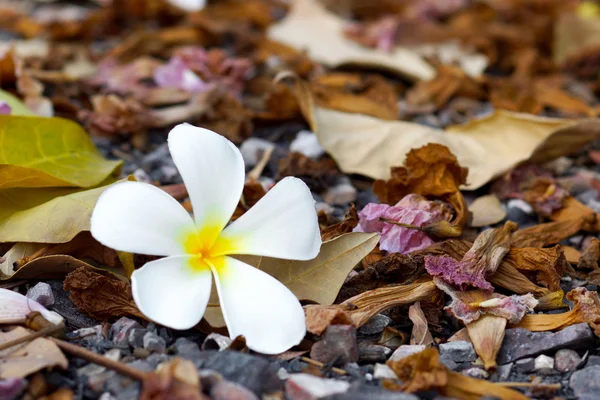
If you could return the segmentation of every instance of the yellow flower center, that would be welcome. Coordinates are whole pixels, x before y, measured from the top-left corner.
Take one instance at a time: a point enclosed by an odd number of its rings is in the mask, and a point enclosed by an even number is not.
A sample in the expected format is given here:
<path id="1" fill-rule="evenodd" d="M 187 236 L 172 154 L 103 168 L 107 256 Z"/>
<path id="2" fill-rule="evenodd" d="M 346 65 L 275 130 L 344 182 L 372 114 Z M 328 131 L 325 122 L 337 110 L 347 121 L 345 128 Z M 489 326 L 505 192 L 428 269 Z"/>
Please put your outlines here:
<path id="1" fill-rule="evenodd" d="M 183 244 L 185 252 L 190 255 L 195 255 L 190 260 L 190 266 L 193 270 L 200 271 L 204 271 L 211 266 L 218 269 L 223 265 L 222 257 L 233 252 L 235 248 L 235 241 L 226 239 L 220 236 L 221 231 L 221 227 L 217 225 L 206 225 L 198 231 L 189 232 L 183 235 Z"/>

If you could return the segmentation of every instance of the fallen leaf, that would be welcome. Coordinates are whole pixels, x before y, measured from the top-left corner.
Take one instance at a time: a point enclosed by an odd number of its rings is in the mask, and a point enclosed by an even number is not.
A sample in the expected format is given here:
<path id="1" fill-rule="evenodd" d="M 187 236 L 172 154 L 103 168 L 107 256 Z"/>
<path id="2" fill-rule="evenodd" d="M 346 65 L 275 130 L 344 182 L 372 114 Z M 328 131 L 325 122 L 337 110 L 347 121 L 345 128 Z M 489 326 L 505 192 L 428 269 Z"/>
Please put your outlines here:
<path id="1" fill-rule="evenodd" d="M 305 305 L 305 311 L 307 323 L 307 330 L 310 326 L 310 332 L 317 334 L 324 331 L 330 323 L 350 323 L 357 328 L 363 325 L 377 314 L 394 307 L 410 304 L 420 301 L 441 301 L 440 292 L 432 281 L 405 285 L 397 285 L 380 288 L 364 292 L 345 301 L 340 304 L 328 305 Z"/>
<path id="2" fill-rule="evenodd" d="M 504 264 L 513 267 L 523 274 L 531 276 L 531 280 L 537 284 L 547 288 L 552 291 L 556 291 L 561 290 L 560 281 L 567 269 L 566 259 L 565 259 L 560 245 L 549 248 L 539 248 L 531 247 L 511 248 L 504 259 Z"/>
<path id="3" fill-rule="evenodd" d="M 102 274 L 83 267 L 80 267 L 66 276 L 64 280 L 64 289 L 69 292 L 70 297 L 73 302 L 81 312 L 94 318 L 101 321 L 111 320 L 123 316 L 132 316 L 144 319 L 147 319 L 138 309 L 133 300 L 130 284 L 107 274 Z"/>
<path id="4" fill-rule="evenodd" d="M 482 232 L 477 238 L 469 250 L 459 262 L 449 256 L 443 256 L 439 257 L 427 256 L 425 259 L 425 266 L 429 274 L 433 276 L 440 276 L 444 281 L 457 286 L 463 290 L 468 285 L 480 288 L 486 290 L 493 291 L 493 286 L 485 280 L 487 274 L 491 275 L 495 273 L 502 260 L 510 248 L 510 239 L 511 235 L 517 228 L 517 224 L 511 221 L 507 221 L 503 227 L 494 229 L 489 229 Z"/>
<path id="5" fill-rule="evenodd" d="M 492 194 L 479 197 L 472 202 L 468 207 L 468 209 L 472 216 L 472 219 L 469 225 L 473 227 L 482 227 L 492 225 L 502 221 L 506 216 L 506 212 L 497 196 Z"/>
<path id="6" fill-rule="evenodd" d="M 556 210 L 550 215 L 550 219 L 554 221 L 562 221 L 583 218 L 590 223 L 588 223 L 582 227 L 583 230 L 588 231 L 600 231 L 600 222 L 598 214 L 596 214 L 594 210 L 582 203 L 572 196 L 568 196 L 564 199 L 562 208 Z"/>
<path id="7" fill-rule="evenodd" d="M 408 317 L 412 321 L 413 325 L 410 342 L 411 345 L 430 345 L 434 343 L 433 337 L 429 331 L 428 326 L 428 322 L 420 306 L 420 302 L 417 302 L 409 307 Z"/>
<path id="8" fill-rule="evenodd" d="M 573 13 L 569 13 L 560 16 L 557 20 L 554 27 L 553 60 L 558 67 L 567 62 L 574 63 L 577 58 L 584 56 L 587 50 L 597 50 L 598 45 L 600 45 L 600 20 L 596 18 L 583 17 Z"/>
<path id="9" fill-rule="evenodd" d="M 450 371 L 440 362 L 438 349 L 429 348 L 397 361 L 388 361 L 387 364 L 403 383 L 397 388 L 410 393 L 432 389 L 443 395 L 459 399 L 476 400 L 493 393 L 495 397 L 504 400 L 526 400 L 527 397 L 516 391 L 487 381 L 469 377 L 460 373 Z"/>
<path id="10" fill-rule="evenodd" d="M 392 52 L 388 53 L 364 47 L 346 38 L 344 34 L 345 21 L 339 17 L 327 11 L 324 6 L 316 0 L 299 0 L 294 2 L 287 16 L 280 22 L 269 27 L 267 34 L 269 39 L 283 43 L 299 50 L 306 49 L 312 59 L 326 64 L 332 67 L 350 64 L 386 70 L 411 79 L 432 79 L 435 75 L 435 70 L 417 53 L 406 48 L 396 47 Z"/>
<path id="11" fill-rule="evenodd" d="M 409 151 L 403 166 L 391 168 L 391 178 L 387 180 L 376 180 L 373 185 L 373 190 L 383 203 L 393 204 L 398 202 L 408 194 L 418 194 L 429 198 L 434 197 L 447 202 L 451 204 L 455 211 L 455 215 L 450 223 L 460 228 L 464 226 L 468 217 L 466 201 L 459 189 L 460 185 L 465 183 L 468 170 L 459 165 L 455 156 L 444 146 L 437 144 L 428 144 L 422 147 Z"/>
<path id="12" fill-rule="evenodd" d="M 588 323 L 596 335 L 600 337 L 600 301 L 598 297 L 598 293 L 594 291 L 589 291 L 584 287 L 579 287 L 570 291 L 567 295 L 567 299 L 574 302 L 573 309 L 567 312 L 558 314 L 536 314 L 526 315 L 520 322 L 514 326 L 523 328 L 532 331 L 540 331 L 559 330 L 574 324 L 581 323 Z"/>
<path id="13" fill-rule="evenodd" d="M 429 143 L 437 143 L 448 147 L 461 166 L 468 168 L 467 185 L 462 189 L 475 190 L 522 162 L 542 163 L 578 150 L 585 144 L 600 136 L 600 124 L 594 120 L 573 120 L 539 117 L 499 110 L 489 115 L 458 126 L 449 127 L 444 131 L 413 123 L 401 121 L 385 121 L 364 115 L 346 113 L 317 107 L 312 114 L 312 120 L 304 113 L 321 145 L 335 159 L 342 172 L 360 174 L 377 179 L 390 179 L 390 167 L 398 164 L 411 150 Z"/>
<path id="14" fill-rule="evenodd" d="M 321 237 L 323 242 L 331 240 L 336 238 L 342 235 L 347 233 L 351 233 L 358 223 L 358 215 L 356 211 L 354 204 L 351 204 L 343 220 L 335 224 L 326 227 L 321 229 Z"/>
<path id="15" fill-rule="evenodd" d="M 379 240 L 379 234 L 349 233 L 323 243 L 319 254 L 315 259 L 306 261 L 297 261 L 255 256 L 240 256 L 239 259 L 273 276 L 285 285 L 301 300 L 311 300 L 320 304 L 327 305 L 332 304 L 350 271 L 376 246 Z M 219 307 L 208 307 L 204 316 L 211 326 L 216 327 L 226 326 Z M 213 286 L 210 303 L 218 303 L 217 292 Z"/>
<path id="16" fill-rule="evenodd" d="M 58 188 L 22 188 L 0 189 L 0 242 L 66 243 L 70 241 L 79 233 L 83 231 L 89 231 L 91 213 L 100 194 L 110 185 L 92 189 Z M 135 179 L 130 176 L 129 180 Z"/>
<path id="17" fill-rule="evenodd" d="M 16 345 L 0 351 L 0 379 L 19 378 L 25 377 L 33 373 L 47 368 L 58 367 L 65 369 L 68 367 L 68 361 L 55 343 L 48 339 L 44 338 L 37 338 L 32 341 L 20 345 Z M 18 327 L 8 332 L 0 332 L 0 344 L 12 340 L 29 335 L 32 332 L 22 327 Z"/>
<path id="18" fill-rule="evenodd" d="M 516 231 L 511 238 L 511 245 L 514 247 L 543 247 L 556 244 L 567 238 L 571 237 L 595 220 L 595 215 L 586 216 L 554 222 L 550 222 L 536 225 Z"/>
<path id="19" fill-rule="evenodd" d="M 339 171 L 334 161 L 329 158 L 325 158 L 317 161 L 310 158 L 299 152 L 291 152 L 279 160 L 278 171 L 278 177 L 281 178 L 289 176 L 293 176 L 302 180 L 308 185 L 311 190 L 318 192 L 322 192 L 332 185 L 339 176 Z"/>
<path id="20" fill-rule="evenodd" d="M 0 115 L 0 135 L 3 151 L 0 157 L 0 189 L 13 188 L 66 187 L 72 186 L 89 188 L 97 185 L 118 171 L 121 161 L 108 161 L 102 157 L 84 130 L 77 124 L 71 121 L 59 118 L 48 118 L 7 115 Z"/>
<path id="21" fill-rule="evenodd" d="M 561 246 L 564 255 L 566 260 L 571 264 L 578 264 L 579 261 L 582 254 L 581 252 L 573 247 L 569 246 Z"/>

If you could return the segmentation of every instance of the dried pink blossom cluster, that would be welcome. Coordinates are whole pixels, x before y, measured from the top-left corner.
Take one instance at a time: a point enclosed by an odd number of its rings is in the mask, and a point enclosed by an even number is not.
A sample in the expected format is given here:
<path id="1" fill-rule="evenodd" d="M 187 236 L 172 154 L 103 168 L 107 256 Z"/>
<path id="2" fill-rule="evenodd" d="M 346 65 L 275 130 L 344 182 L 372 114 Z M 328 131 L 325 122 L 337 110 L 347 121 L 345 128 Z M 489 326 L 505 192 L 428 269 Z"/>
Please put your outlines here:
<path id="1" fill-rule="evenodd" d="M 380 249 L 392 253 L 408 253 L 412 251 L 424 249 L 435 242 L 424 232 L 395 225 L 381 220 L 382 218 L 420 227 L 428 225 L 444 220 L 449 220 L 452 215 L 451 207 L 445 203 L 437 201 L 430 201 L 419 195 L 411 194 L 406 196 L 395 205 L 369 203 L 359 214 L 359 224 L 353 231 L 358 232 L 376 232 L 381 234 Z"/>

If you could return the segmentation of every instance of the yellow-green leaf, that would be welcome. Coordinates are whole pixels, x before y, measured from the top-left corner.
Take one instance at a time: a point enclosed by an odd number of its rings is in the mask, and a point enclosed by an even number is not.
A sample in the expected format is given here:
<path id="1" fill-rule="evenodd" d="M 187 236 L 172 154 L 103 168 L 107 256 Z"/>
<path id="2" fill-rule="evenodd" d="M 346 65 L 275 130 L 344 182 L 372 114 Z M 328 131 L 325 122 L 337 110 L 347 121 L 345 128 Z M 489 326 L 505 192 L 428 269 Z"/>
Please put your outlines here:
<path id="1" fill-rule="evenodd" d="M 24 188 L 0 189 L 0 243 L 5 242 L 65 243 L 69 241 L 79 233 L 90 229 L 90 217 L 96 202 L 101 193 L 110 185 L 90 189 L 58 188 Z"/>
<path id="2" fill-rule="evenodd" d="M 241 256 L 237 258 L 266 272 L 273 276 L 283 283 L 301 300 L 310 300 L 325 305 L 332 304 L 350 271 L 376 246 L 379 240 L 379 235 L 375 233 L 347 233 L 324 243 L 318 256 L 312 260 L 304 261 L 287 260 L 255 256 Z M 220 307 L 207 307 L 204 317 L 211 326 L 216 327 L 225 326 Z M 209 302 L 213 306 L 218 301 L 218 297 L 214 286 Z"/>
<path id="3" fill-rule="evenodd" d="M 87 188 L 96 186 L 118 171 L 122 161 L 106 161 L 96 148 L 83 128 L 74 122 L 60 118 L 50 118 L 26 116 L 0 115 L 0 189 L 17 188 L 66 187 L 80 187 Z"/>
<path id="4" fill-rule="evenodd" d="M 36 114 L 28 108 L 16 97 L 9 93 L 5 91 L 0 89 L 0 101 L 4 101 L 10 106 L 11 110 L 10 115 L 17 116 L 35 116 Z"/>

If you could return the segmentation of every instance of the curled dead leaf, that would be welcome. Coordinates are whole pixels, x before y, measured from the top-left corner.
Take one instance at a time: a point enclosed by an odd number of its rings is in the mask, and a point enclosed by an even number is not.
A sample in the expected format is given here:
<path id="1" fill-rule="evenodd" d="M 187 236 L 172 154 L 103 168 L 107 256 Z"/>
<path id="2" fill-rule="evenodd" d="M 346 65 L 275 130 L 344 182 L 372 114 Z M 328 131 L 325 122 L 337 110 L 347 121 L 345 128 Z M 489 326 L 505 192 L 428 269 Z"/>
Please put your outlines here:
<path id="1" fill-rule="evenodd" d="M 413 325 L 410 342 L 411 345 L 430 345 L 434 343 L 433 338 L 428 328 L 428 322 L 420 306 L 420 302 L 417 302 L 409 307 L 408 317 L 412 321 Z"/>
<path id="2" fill-rule="evenodd" d="M 144 319 L 147 319 L 138 309 L 133 300 L 130 284 L 115 277 L 107 273 L 103 274 L 83 267 L 80 267 L 66 276 L 64 282 L 64 289 L 69 292 L 71 299 L 78 308 L 84 313 L 98 320 L 110 320 L 124 316 L 132 316 Z"/>

